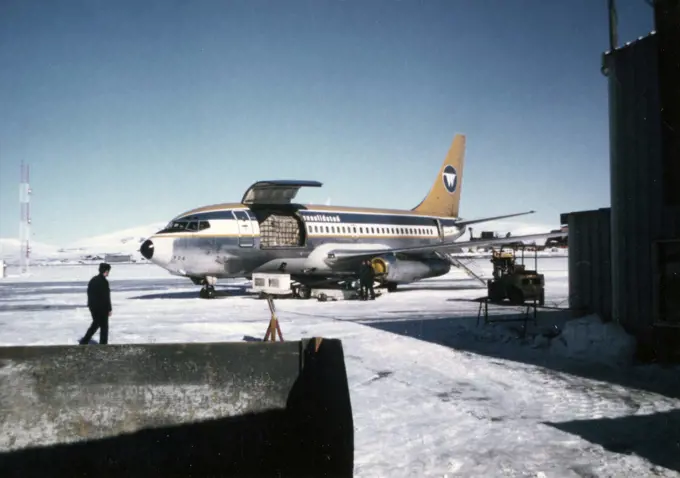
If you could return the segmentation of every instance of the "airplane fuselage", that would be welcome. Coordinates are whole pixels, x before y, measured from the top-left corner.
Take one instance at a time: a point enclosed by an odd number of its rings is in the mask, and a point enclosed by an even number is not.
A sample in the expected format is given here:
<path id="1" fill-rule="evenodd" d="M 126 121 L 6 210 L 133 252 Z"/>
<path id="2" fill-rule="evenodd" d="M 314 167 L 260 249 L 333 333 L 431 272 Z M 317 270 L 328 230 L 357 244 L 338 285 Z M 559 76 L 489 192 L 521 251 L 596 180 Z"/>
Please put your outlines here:
<path id="1" fill-rule="evenodd" d="M 297 204 L 293 201 L 301 187 L 322 187 L 321 182 L 306 180 L 267 180 L 254 182 L 244 193 L 240 203 L 221 204 L 202 207 L 182 213 L 141 245 L 140 252 L 147 259 L 177 275 L 188 277 L 196 284 L 202 284 L 201 296 L 213 297 L 216 279 L 245 277 L 250 279 L 254 273 L 288 273 L 300 298 L 308 297 L 310 290 L 327 284 L 343 286 L 357 277 L 362 262 L 370 261 L 377 281 L 391 291 L 400 283 L 407 283 L 448 273 L 452 265 L 461 266 L 449 254 L 465 244 L 456 241 L 470 225 L 529 214 L 534 211 L 463 220 L 458 218 L 463 174 L 465 139 L 463 135 L 456 135 L 428 193 L 420 203 L 411 210 L 381 209 Z M 496 238 L 475 242 L 476 246 L 505 243 L 515 240 L 510 238 Z"/>
<path id="2" fill-rule="evenodd" d="M 291 204 L 274 206 L 260 205 L 226 204 L 200 208 L 181 214 L 171 221 L 166 228 L 156 233 L 142 247 L 142 254 L 156 264 L 175 274 L 198 280 L 208 277 L 215 278 L 249 277 L 253 272 L 286 272 L 292 275 L 312 277 L 356 274 L 358 263 L 344 263 L 340 268 L 327 265 L 327 253 L 338 247 L 355 250 L 380 248 L 391 249 L 455 241 L 465 230 L 457 227 L 455 218 L 430 216 L 406 211 Z M 449 271 L 450 263 L 437 257 L 419 257 L 415 256 L 426 266 L 412 280 L 442 275 Z M 154 244 L 151 252 L 148 244 Z"/>

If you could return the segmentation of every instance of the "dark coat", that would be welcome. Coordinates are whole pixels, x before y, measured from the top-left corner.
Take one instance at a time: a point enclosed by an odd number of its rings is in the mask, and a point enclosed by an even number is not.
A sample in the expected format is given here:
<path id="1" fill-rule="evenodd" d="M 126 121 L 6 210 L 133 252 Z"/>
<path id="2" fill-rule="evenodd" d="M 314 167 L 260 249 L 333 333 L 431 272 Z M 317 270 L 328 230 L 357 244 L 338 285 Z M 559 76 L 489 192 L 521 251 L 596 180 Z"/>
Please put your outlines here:
<path id="1" fill-rule="evenodd" d="M 362 262 L 359 267 L 359 279 L 362 284 L 366 282 L 367 278 L 367 268 L 366 264 Z"/>
<path id="2" fill-rule="evenodd" d="M 359 278 L 362 283 L 368 284 L 373 282 L 374 280 L 375 273 L 372 267 L 364 263 L 361 263 L 359 271 Z"/>
<path id="3" fill-rule="evenodd" d="M 110 288 L 107 278 L 100 274 L 93 277 L 89 282 L 87 290 L 88 304 L 87 303 L 89 309 L 95 312 L 104 313 L 112 312 L 112 308 L 110 294 Z"/>

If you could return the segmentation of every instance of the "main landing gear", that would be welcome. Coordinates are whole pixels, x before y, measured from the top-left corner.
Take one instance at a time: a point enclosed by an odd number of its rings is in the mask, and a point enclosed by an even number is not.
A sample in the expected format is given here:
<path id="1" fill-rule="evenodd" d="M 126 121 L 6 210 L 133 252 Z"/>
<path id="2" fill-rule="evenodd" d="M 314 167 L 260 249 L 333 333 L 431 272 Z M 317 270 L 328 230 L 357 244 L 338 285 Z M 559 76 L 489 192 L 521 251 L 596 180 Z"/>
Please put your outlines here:
<path id="1" fill-rule="evenodd" d="M 311 299 L 312 289 L 308 285 L 302 284 L 297 284 L 290 287 L 292 291 L 294 298 L 303 299 Z"/>

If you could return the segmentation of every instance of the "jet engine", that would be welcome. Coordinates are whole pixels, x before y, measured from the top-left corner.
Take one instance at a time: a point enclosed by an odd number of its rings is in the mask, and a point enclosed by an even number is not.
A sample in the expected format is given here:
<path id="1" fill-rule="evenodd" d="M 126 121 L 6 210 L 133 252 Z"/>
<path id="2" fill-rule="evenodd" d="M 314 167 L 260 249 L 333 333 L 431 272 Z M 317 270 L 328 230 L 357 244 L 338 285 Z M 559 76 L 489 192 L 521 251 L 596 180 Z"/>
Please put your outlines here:
<path id="1" fill-rule="evenodd" d="M 392 283 L 408 283 L 427 278 L 440 276 L 446 274 L 450 271 L 451 265 L 448 261 L 436 258 L 410 259 L 401 259 L 394 256 L 379 256 L 372 259 L 372 266 L 374 270 L 376 280 L 383 284 Z"/>

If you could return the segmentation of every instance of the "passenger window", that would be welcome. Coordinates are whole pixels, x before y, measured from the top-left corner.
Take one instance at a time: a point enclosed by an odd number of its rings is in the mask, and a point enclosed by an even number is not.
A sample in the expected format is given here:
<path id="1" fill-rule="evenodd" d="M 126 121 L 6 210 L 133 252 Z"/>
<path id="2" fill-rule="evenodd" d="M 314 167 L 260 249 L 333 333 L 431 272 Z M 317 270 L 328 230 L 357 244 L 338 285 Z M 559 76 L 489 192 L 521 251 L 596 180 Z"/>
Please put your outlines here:
<path id="1" fill-rule="evenodd" d="M 360 234 L 363 234 L 363 227 L 360 227 L 359 230 Z"/>
<path id="2" fill-rule="evenodd" d="M 356 226 L 353 226 L 353 231 L 356 235 L 357 230 Z"/>

